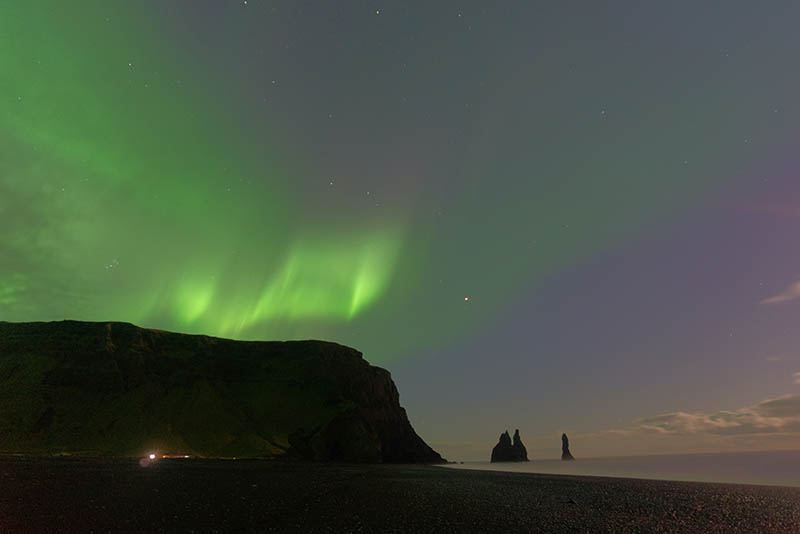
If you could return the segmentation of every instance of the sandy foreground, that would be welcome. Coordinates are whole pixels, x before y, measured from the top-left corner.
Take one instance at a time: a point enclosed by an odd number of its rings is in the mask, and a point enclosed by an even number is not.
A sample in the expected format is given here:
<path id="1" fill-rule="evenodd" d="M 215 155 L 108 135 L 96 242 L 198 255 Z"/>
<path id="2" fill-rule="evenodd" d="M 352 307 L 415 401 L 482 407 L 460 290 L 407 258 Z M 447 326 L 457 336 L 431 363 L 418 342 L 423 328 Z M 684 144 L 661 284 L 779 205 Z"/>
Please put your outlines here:
<path id="1" fill-rule="evenodd" d="M 800 532 L 800 488 L 755 486 L 456 470 L 425 466 L 314 464 L 267 461 L 161 459 L 144 468 L 137 460 L 103 459 L 0 457 L 0 532 L 376 532 L 429 532 L 433 533 L 498 532 Z"/>

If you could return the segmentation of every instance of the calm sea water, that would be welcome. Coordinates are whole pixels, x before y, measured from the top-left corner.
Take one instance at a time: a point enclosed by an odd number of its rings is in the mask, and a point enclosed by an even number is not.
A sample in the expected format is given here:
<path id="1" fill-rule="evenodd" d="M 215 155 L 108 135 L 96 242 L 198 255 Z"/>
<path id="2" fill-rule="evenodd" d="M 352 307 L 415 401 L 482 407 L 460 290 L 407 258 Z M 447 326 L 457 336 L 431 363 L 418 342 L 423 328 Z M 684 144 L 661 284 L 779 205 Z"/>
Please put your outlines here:
<path id="1" fill-rule="evenodd" d="M 596 458 L 578 459 L 572 463 L 559 460 L 533 460 L 523 463 L 466 462 L 462 464 L 448 464 L 448 468 L 457 468 L 536 473 L 603 476 L 670 480 L 794 486 L 800 486 L 800 451 L 774 451 L 768 452 L 719 453 Z"/>

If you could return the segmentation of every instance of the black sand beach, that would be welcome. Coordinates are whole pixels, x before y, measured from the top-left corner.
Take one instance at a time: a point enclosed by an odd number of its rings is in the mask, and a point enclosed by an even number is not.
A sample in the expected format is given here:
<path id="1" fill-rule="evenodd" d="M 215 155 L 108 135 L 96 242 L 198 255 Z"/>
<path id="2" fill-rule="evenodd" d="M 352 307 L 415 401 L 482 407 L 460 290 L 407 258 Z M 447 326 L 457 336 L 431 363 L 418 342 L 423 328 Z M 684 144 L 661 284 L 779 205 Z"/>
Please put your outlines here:
<path id="1" fill-rule="evenodd" d="M 9 457 L 0 459 L 0 532 L 438 532 L 728 532 L 800 532 L 800 488 L 694 483 L 455 470 L 424 466 L 306 464 L 269 461 L 176 460 L 162 459 L 148 467 L 141 467 L 136 460 Z"/>

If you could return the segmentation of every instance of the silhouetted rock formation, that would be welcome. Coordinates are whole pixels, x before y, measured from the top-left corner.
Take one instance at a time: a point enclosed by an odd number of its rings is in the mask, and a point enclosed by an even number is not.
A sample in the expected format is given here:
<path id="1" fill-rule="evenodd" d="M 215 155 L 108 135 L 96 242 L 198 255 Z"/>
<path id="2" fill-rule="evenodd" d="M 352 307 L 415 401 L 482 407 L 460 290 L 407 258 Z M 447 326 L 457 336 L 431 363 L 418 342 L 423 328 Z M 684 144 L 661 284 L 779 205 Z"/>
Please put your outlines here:
<path id="1" fill-rule="evenodd" d="M 569 450 L 569 441 L 567 436 L 564 432 L 562 435 L 562 455 L 561 459 L 565 461 L 572 460 L 576 460 L 571 454 Z"/>
<path id="2" fill-rule="evenodd" d="M 498 443 L 493 448 L 491 456 L 491 462 L 508 461 L 512 461 L 509 459 L 512 451 L 511 438 L 507 430 L 500 435 Z"/>
<path id="3" fill-rule="evenodd" d="M 444 460 L 415 433 L 399 403 L 399 394 L 387 370 L 369 365 L 358 351 L 333 343 L 318 341 L 274 342 L 246 342 L 144 329 L 125 323 L 93 323 L 65 321 L 49 323 L 0 323 L 0 452 L 44 454 L 59 453 L 126 456 L 140 456 L 149 452 L 215 457 L 289 457 L 318 460 L 425 463 L 440 463 Z"/>
<path id="4" fill-rule="evenodd" d="M 528 461 L 526 448 L 520 438 L 519 431 L 517 428 L 513 437 L 513 443 L 512 447 L 520 461 Z"/>
<path id="5" fill-rule="evenodd" d="M 507 430 L 501 434 L 497 445 L 493 448 L 491 456 L 491 462 L 528 461 L 526 449 L 520 438 L 518 428 L 514 435 L 513 442 Z"/>

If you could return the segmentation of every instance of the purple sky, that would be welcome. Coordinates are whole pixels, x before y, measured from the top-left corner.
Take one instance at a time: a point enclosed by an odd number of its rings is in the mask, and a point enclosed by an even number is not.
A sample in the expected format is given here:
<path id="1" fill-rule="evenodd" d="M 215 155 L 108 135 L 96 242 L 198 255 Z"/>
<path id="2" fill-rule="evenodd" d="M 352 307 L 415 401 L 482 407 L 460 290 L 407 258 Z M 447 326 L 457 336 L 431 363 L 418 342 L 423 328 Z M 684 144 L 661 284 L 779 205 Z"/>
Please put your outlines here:
<path id="1" fill-rule="evenodd" d="M 392 367 L 407 406 L 420 432 L 455 459 L 481 459 L 502 430 L 520 428 L 534 457 L 556 457 L 562 430 L 573 436 L 573 449 L 586 456 L 727 450 L 795 448 L 800 428 L 800 387 L 793 375 L 800 370 L 800 328 L 800 292 L 789 287 L 800 279 L 800 179 L 795 171 L 800 160 L 789 152 L 763 165 L 760 175 L 745 179 L 742 185 L 709 193 L 700 201 L 619 246 L 596 252 L 532 286 L 520 288 L 519 297 L 499 321 L 468 342 L 436 355 L 407 361 Z M 760 415 L 759 402 L 785 396 L 792 409 L 776 417 Z M 654 426 L 647 419 L 670 413 Z M 727 419 L 718 412 L 734 412 L 740 416 Z"/>

